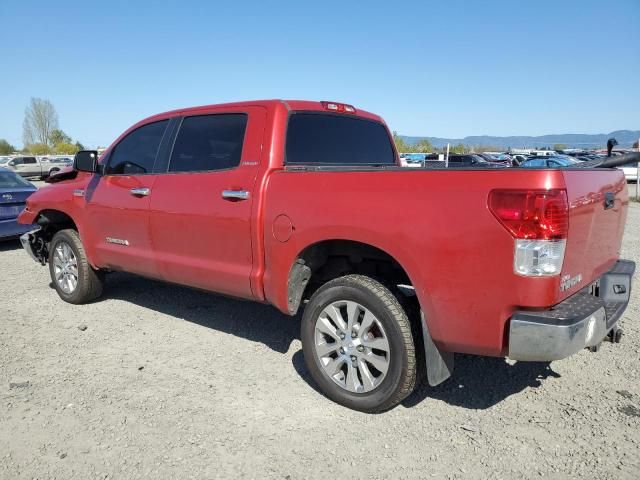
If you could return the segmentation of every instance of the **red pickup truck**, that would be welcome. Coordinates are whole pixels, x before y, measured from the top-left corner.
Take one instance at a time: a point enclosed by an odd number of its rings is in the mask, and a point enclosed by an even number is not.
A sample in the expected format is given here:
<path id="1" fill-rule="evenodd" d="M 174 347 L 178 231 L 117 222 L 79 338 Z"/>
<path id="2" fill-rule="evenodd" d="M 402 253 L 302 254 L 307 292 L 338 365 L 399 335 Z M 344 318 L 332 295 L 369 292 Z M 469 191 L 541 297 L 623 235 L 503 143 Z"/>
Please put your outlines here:
<path id="1" fill-rule="evenodd" d="M 147 118 L 129 129 L 98 159 L 97 152 L 83 151 L 76 156 L 74 169 L 51 178 L 54 183 L 32 195 L 18 221 L 35 227 L 21 239 L 28 254 L 48 268 L 60 298 L 76 305 L 99 298 L 106 273 L 122 271 L 270 304 L 289 316 L 303 308 L 301 335 L 305 360 L 314 379 L 328 397 L 350 408 L 368 412 L 388 410 L 409 394 L 424 372 L 432 386 L 451 376 L 454 352 L 507 357 L 524 361 L 552 361 L 600 344 L 605 338 L 619 341 L 618 320 L 628 303 L 634 263 L 618 259 L 629 201 L 623 172 L 610 168 L 521 169 L 517 168 L 401 168 L 391 135 L 382 118 L 342 103 L 270 100 L 207 106 L 173 111 Z"/>

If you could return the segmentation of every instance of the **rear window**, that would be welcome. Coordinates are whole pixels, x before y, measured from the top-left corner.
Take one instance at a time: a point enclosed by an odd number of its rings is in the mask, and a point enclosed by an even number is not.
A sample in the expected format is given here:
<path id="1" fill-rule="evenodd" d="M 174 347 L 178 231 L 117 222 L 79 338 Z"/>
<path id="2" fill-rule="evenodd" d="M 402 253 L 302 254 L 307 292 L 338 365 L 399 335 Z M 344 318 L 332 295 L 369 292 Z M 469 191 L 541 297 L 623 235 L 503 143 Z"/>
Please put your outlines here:
<path id="1" fill-rule="evenodd" d="M 0 171 L 0 188 L 16 188 L 31 187 L 32 185 L 28 182 L 18 175 L 12 172 L 6 171 Z"/>
<path id="2" fill-rule="evenodd" d="M 286 144 L 286 164 L 350 165 L 378 165 L 382 164 L 389 165 L 395 164 L 395 155 L 387 130 L 381 123 L 356 117 L 342 116 L 328 114 L 308 113 L 295 113 L 290 117 L 288 126 Z"/>

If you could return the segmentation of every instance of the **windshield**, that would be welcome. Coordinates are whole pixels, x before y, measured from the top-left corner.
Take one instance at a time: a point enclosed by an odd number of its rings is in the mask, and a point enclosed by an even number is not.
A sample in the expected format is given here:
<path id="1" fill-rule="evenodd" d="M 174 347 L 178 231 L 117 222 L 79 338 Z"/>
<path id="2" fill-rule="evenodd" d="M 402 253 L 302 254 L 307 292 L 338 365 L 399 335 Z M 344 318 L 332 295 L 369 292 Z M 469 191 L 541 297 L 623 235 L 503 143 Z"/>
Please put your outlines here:
<path id="1" fill-rule="evenodd" d="M 5 188 L 17 188 L 32 187 L 32 184 L 25 180 L 21 177 L 13 172 L 0 170 L 0 189 Z"/>
<path id="2" fill-rule="evenodd" d="M 9 158 L 0 158 L 0 164 L 6 164 L 9 160 Z"/>

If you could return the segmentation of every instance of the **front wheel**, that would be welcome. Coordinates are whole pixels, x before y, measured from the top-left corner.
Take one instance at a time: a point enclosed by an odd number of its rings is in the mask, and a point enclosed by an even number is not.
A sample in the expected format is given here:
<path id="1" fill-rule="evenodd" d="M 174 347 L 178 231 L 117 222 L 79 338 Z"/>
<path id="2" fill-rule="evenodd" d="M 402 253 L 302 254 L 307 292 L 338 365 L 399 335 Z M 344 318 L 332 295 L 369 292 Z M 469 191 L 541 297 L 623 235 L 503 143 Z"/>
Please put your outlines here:
<path id="1" fill-rule="evenodd" d="M 74 304 L 81 304 L 89 302 L 99 297 L 102 293 L 104 276 L 102 272 L 94 270 L 89 263 L 77 231 L 70 229 L 58 231 L 53 237 L 49 246 L 49 266 L 52 282 L 58 294 L 64 301 Z"/>
<path id="2" fill-rule="evenodd" d="M 395 296 L 382 284 L 368 277 L 360 275 L 348 275 L 328 282 L 315 292 L 307 305 L 302 319 L 301 336 L 305 361 L 312 376 L 326 396 L 338 403 L 352 409 L 370 413 L 385 411 L 395 406 L 413 391 L 416 381 L 416 358 L 411 326 L 406 314 Z"/>

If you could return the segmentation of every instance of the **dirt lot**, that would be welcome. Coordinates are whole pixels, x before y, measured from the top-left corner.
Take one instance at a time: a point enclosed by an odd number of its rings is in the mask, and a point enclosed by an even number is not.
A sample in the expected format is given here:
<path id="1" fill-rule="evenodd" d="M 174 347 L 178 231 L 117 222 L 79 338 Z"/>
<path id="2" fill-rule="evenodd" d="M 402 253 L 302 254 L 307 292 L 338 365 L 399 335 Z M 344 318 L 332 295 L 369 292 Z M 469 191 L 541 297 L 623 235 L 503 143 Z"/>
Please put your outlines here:
<path id="1" fill-rule="evenodd" d="M 104 299 L 88 306 L 72 306 L 61 302 L 49 284 L 48 270 L 33 263 L 14 241 L 0 248 L 0 479 L 189 478 L 500 478 L 640 478 L 640 288 L 636 288 L 622 324 L 626 333 L 622 345 L 605 344 L 597 355 L 584 351 L 569 359 L 551 364 L 508 363 L 504 360 L 457 355 L 455 376 L 437 389 L 424 386 L 397 408 L 380 416 L 353 412 L 330 402 L 316 391 L 305 368 L 298 335 L 298 319 L 285 317 L 270 307 L 225 298 L 121 274 L 110 275 Z M 640 204 L 631 205 L 622 256 L 640 262 Z"/>

